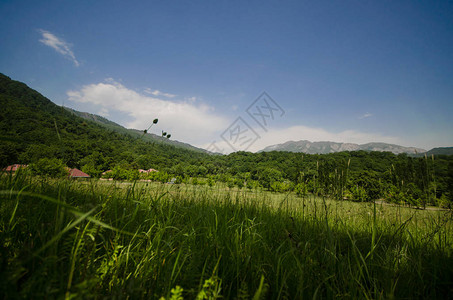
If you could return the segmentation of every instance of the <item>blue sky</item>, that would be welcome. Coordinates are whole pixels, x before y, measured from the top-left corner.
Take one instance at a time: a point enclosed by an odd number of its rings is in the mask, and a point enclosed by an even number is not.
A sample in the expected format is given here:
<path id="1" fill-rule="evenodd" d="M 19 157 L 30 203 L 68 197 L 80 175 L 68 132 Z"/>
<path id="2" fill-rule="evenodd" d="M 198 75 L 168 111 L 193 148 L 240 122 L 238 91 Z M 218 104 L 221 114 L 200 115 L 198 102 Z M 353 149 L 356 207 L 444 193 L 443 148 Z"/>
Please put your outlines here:
<path id="1" fill-rule="evenodd" d="M 445 1 L 123 1 L 14 1 L 2 0 L 0 4 L 0 72 L 27 84 L 58 104 L 102 115 L 126 127 L 142 129 L 148 127 L 153 118 L 160 118 L 155 133 L 165 130 L 172 133 L 172 138 L 206 148 L 213 143 L 226 152 L 233 151 L 222 138 L 239 116 L 259 137 L 247 150 L 256 151 L 266 146 L 291 140 L 351 142 L 360 143 L 379 141 L 429 149 L 440 146 L 453 146 L 453 8 L 453 3 Z M 285 113 L 269 119 L 264 129 L 245 112 L 264 90 Z M 236 145 L 235 150 L 246 150 L 242 146 Z"/>

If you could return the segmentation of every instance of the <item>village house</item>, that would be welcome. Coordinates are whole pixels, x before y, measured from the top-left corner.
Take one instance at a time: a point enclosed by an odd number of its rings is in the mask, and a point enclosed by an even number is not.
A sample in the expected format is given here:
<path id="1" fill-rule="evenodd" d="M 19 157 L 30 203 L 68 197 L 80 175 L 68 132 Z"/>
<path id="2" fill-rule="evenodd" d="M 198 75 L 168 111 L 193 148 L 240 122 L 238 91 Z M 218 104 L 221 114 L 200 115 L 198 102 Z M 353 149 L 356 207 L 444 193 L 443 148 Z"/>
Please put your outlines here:
<path id="1" fill-rule="evenodd" d="M 22 168 L 24 169 L 28 167 L 28 165 L 22 164 L 15 164 L 8 166 L 2 170 L 9 172 L 16 172 L 18 169 Z"/>
<path id="2" fill-rule="evenodd" d="M 159 172 L 156 170 L 151 168 L 147 170 L 141 169 L 139 169 L 139 173 L 144 173 Z"/>
<path id="3" fill-rule="evenodd" d="M 90 175 L 87 174 L 78 169 L 74 168 L 71 168 L 73 169 L 67 167 L 65 168 L 68 172 L 68 174 L 70 178 L 90 178 Z M 7 172 L 13 172 L 13 173 L 19 170 L 20 169 L 24 169 L 28 167 L 28 165 L 22 164 L 14 164 L 9 166 L 5 167 L 7 168 L 2 169 Z"/>
<path id="4" fill-rule="evenodd" d="M 68 168 L 69 176 L 71 178 L 90 178 L 90 175 L 87 174 L 82 171 L 75 168 L 71 169 Z"/>

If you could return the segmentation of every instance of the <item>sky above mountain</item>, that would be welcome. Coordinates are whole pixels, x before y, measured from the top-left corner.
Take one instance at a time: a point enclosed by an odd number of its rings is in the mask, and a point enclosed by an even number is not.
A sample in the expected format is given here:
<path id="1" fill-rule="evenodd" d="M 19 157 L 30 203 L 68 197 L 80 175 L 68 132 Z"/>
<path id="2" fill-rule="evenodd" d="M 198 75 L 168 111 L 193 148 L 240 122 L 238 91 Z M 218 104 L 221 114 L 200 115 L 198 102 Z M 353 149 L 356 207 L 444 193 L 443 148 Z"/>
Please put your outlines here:
<path id="1" fill-rule="evenodd" d="M 453 3 L 446 1 L 104 1 L 11 1 L 0 1 L 0 72 L 29 85 L 57 104 L 101 115 L 128 128 L 146 129 L 156 117 L 160 121 L 151 131 L 158 134 L 163 130 L 172 134 L 172 138 L 211 150 L 228 153 L 237 150 L 258 151 L 266 146 L 292 140 L 330 141 L 359 143 L 382 142 L 425 148 L 453 146 Z"/>

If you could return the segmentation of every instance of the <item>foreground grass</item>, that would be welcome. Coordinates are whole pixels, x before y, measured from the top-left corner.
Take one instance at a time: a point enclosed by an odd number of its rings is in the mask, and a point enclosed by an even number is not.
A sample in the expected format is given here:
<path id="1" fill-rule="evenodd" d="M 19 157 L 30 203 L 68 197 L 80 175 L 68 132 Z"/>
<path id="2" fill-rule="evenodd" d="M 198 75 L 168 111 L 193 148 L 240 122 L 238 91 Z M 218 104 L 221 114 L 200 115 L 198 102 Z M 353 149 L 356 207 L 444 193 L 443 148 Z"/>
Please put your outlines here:
<path id="1" fill-rule="evenodd" d="M 404 208 L 333 201 L 310 197 L 303 199 L 289 195 L 276 195 L 265 192 L 229 191 L 221 187 L 199 187 L 137 183 L 55 181 L 20 176 L 0 176 L 0 291 L 4 298 L 147 298 L 156 299 L 180 295 L 187 299 L 213 299 L 219 296 L 227 299 L 380 298 L 433 298 L 446 299 L 453 296 L 453 224 L 451 211 L 423 211 Z"/>

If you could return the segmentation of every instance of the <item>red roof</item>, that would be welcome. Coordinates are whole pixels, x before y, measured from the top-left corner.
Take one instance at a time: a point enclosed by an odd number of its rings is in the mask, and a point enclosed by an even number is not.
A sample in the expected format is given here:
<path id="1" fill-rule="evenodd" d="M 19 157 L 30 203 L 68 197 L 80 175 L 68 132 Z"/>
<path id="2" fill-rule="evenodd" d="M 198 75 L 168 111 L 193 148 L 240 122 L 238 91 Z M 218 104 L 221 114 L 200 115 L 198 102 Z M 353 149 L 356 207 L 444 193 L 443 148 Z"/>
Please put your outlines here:
<path id="1" fill-rule="evenodd" d="M 24 168 L 28 167 L 28 165 L 14 164 L 9 166 L 4 169 L 6 171 L 14 172 L 18 170 L 20 168 Z"/>
<path id="2" fill-rule="evenodd" d="M 91 177 L 87 174 L 79 170 L 74 168 L 75 169 L 69 169 L 69 176 L 73 178 L 87 178 Z"/>

